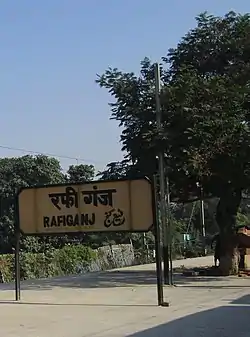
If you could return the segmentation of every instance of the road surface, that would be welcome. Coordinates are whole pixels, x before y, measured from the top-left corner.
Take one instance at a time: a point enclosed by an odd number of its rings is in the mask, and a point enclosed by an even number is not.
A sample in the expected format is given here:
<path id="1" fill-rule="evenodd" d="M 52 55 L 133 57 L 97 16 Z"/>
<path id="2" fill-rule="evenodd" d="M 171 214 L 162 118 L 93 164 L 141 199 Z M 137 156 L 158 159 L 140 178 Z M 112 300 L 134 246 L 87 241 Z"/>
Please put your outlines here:
<path id="1" fill-rule="evenodd" d="M 123 337 L 212 337 L 246 337 L 250 335 L 250 278 L 243 278 L 233 277 L 229 278 L 205 277 L 201 278 L 195 277 L 191 278 L 175 277 L 177 287 L 164 288 L 165 298 L 171 302 L 171 307 L 167 308 L 157 307 L 154 264 L 126 268 L 109 272 L 56 279 L 40 280 L 22 283 L 22 300 L 20 304 L 13 301 L 14 296 L 13 285 L 0 285 L 0 310 L 1 336 L 8 337 Z M 200 266 L 211 265 L 213 261 L 212 257 L 189 259 L 175 262 L 174 266 Z"/>

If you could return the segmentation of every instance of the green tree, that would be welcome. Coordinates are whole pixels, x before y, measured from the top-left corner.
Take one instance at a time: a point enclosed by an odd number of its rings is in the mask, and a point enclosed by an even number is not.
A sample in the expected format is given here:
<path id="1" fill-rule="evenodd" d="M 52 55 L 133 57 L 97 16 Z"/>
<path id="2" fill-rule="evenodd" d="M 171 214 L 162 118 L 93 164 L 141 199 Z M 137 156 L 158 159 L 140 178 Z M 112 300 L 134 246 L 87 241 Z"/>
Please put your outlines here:
<path id="1" fill-rule="evenodd" d="M 67 172 L 67 180 L 72 183 L 82 183 L 87 182 L 93 180 L 95 173 L 95 169 L 93 165 L 87 165 L 82 164 L 78 165 L 73 165 L 69 166 L 69 168 Z"/>
<path id="2" fill-rule="evenodd" d="M 114 162 L 108 163 L 105 169 L 105 170 L 98 172 L 98 176 L 99 176 L 101 180 L 115 180 L 123 178 L 126 178 L 128 174 L 129 168 L 125 161 L 121 161 L 123 162 Z"/>
<path id="3" fill-rule="evenodd" d="M 108 163 L 104 171 L 98 172 L 98 176 L 103 180 L 111 180 L 135 178 L 141 178 L 142 176 L 141 172 L 139 172 L 136 165 L 130 163 L 129 160 L 125 159 L 125 160 L 118 162 L 114 162 Z"/>
<path id="4" fill-rule="evenodd" d="M 111 105 L 111 118 L 117 120 L 123 128 L 121 142 L 127 154 L 126 159 L 134 163 L 138 171 L 142 174 L 150 175 L 156 171 L 156 155 L 161 148 L 165 153 L 170 176 L 172 195 L 177 200 L 186 201 L 198 196 L 197 182 L 201 183 L 206 197 L 218 197 L 216 216 L 222 239 L 221 262 L 220 266 L 223 273 L 235 272 L 237 268 L 234 231 L 238 209 L 241 201 L 243 190 L 249 188 L 250 178 L 249 158 L 250 154 L 249 119 L 250 83 L 249 79 L 250 69 L 250 41 L 248 37 L 250 32 L 250 15 L 239 15 L 231 12 L 222 17 L 216 17 L 205 13 L 197 16 L 197 26 L 186 34 L 174 49 L 170 50 L 167 56 L 162 58 L 161 77 L 163 87 L 161 95 L 163 121 L 161 131 L 157 130 L 155 120 L 154 73 L 152 64 L 148 58 L 142 62 L 139 77 L 132 73 L 124 73 L 116 69 L 109 69 L 96 80 L 100 86 L 108 89 L 115 100 Z"/>
<path id="5" fill-rule="evenodd" d="M 14 247 L 14 200 L 17 193 L 21 188 L 31 186 L 61 183 L 65 181 L 60 165 L 59 161 L 54 158 L 49 158 L 42 155 L 34 156 L 27 155 L 27 156 L 12 158 L 4 158 L 0 159 L 0 197 L 1 195 L 0 204 L 0 251 L 3 253 L 7 253 L 12 252 L 12 248 Z M 39 250 L 41 240 L 42 241 L 46 242 L 46 239 L 30 238 L 22 238 L 22 249 L 35 250 L 35 251 Z"/>

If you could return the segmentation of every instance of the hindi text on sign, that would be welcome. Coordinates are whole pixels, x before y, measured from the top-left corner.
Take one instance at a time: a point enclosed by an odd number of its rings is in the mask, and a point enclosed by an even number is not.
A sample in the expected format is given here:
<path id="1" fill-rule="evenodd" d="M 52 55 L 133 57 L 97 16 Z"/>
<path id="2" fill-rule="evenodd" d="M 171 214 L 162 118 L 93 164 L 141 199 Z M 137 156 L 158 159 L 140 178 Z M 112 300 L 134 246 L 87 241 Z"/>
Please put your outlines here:
<path id="1" fill-rule="evenodd" d="M 97 207 L 99 204 L 105 206 L 113 206 L 113 193 L 116 193 L 116 189 L 98 190 L 97 186 L 93 186 L 93 190 L 89 191 L 82 191 L 81 193 L 83 196 L 83 202 L 88 205 L 93 205 Z M 53 193 L 49 194 L 49 198 L 50 198 L 53 205 L 59 210 L 61 210 L 61 204 L 68 208 L 74 207 L 77 208 L 79 207 L 78 201 L 79 199 L 78 192 L 72 187 L 66 187 L 64 193 Z"/>

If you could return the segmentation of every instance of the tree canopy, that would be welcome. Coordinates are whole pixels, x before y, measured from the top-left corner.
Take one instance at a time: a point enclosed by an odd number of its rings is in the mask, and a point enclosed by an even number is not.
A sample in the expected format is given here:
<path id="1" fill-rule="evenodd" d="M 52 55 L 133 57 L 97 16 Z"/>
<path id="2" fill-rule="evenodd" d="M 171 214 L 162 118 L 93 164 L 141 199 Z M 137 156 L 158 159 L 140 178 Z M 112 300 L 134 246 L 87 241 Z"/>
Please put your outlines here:
<path id="1" fill-rule="evenodd" d="M 227 223 L 231 229 L 235 222 L 235 218 L 240 203 L 242 191 L 249 187 L 250 179 L 249 161 L 250 153 L 249 113 L 250 89 L 250 41 L 248 37 L 250 30 L 250 16 L 231 12 L 222 17 L 218 17 L 204 13 L 196 18 L 197 25 L 184 36 L 175 48 L 169 50 L 168 54 L 162 57 L 161 72 L 161 82 L 162 126 L 160 133 L 156 127 L 154 79 L 154 65 L 147 57 L 142 61 L 139 75 L 132 72 L 122 72 L 115 68 L 110 68 L 97 78 L 97 82 L 100 86 L 109 90 L 114 102 L 110 103 L 112 119 L 118 120 L 123 128 L 121 135 L 122 149 L 127 152 L 126 159 L 133 164 L 139 173 L 151 176 L 155 172 L 157 165 L 156 156 L 161 148 L 165 153 L 166 163 L 169 171 L 172 195 L 176 199 L 186 201 L 198 194 L 197 182 L 201 183 L 206 197 L 220 197 L 217 209 L 217 221 L 222 229 Z"/>
<path id="2" fill-rule="evenodd" d="M 79 165 L 73 165 L 69 166 L 69 168 L 67 172 L 66 178 L 69 182 L 76 183 L 82 183 L 87 182 L 93 180 L 95 173 L 95 169 L 93 165 L 87 165 L 81 164 Z"/>

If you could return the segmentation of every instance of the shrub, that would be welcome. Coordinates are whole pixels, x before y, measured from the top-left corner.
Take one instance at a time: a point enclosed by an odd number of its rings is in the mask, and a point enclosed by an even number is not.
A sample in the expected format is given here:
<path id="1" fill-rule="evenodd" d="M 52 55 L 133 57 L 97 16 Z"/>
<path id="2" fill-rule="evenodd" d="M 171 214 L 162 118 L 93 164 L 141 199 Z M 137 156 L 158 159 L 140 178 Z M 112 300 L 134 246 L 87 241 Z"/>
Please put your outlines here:
<path id="1" fill-rule="evenodd" d="M 0 256 L 0 282 L 10 282 L 13 280 L 14 270 L 14 255 L 6 254 Z"/>
<path id="2" fill-rule="evenodd" d="M 43 278 L 73 274 L 81 273 L 87 270 L 89 265 L 96 259 L 96 253 L 91 248 L 81 245 L 69 245 L 57 250 L 50 250 L 44 253 L 20 253 L 20 275 L 22 280 L 29 279 Z M 11 282 L 14 278 L 14 255 L 8 254 L 0 256 L 0 273 L 1 277 L 0 282 Z"/>
<path id="3" fill-rule="evenodd" d="M 79 273 L 85 271 L 92 261 L 96 259 L 96 253 L 90 248 L 82 245 L 72 246 L 68 245 L 61 249 L 55 251 L 53 258 L 53 264 L 56 268 L 59 275 L 66 275 Z"/>

